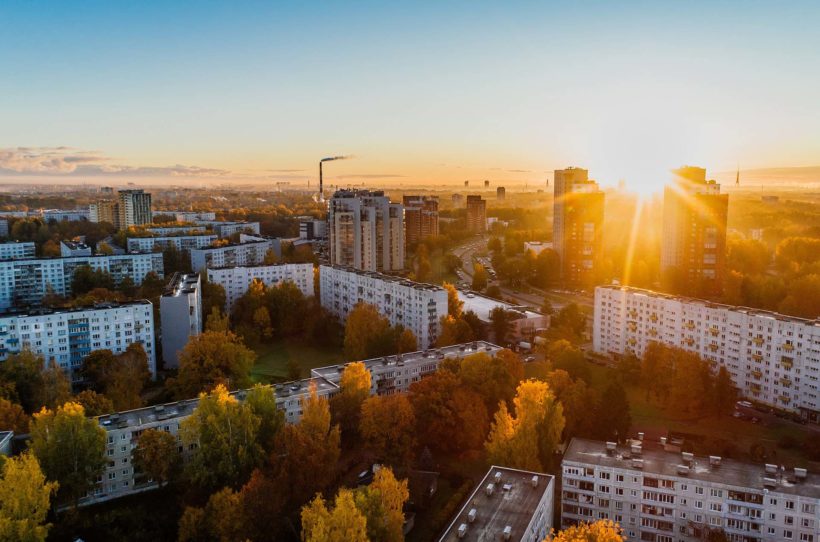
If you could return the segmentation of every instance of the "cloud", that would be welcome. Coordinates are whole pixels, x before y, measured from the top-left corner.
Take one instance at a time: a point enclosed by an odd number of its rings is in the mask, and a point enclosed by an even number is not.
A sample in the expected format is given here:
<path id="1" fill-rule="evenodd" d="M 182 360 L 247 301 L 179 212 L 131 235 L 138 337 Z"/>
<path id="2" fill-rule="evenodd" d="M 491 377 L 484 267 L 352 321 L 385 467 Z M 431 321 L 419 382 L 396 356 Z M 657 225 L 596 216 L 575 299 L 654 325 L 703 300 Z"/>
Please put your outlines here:
<path id="1" fill-rule="evenodd" d="M 266 172 L 279 173 L 294 173 L 307 171 L 304 169 L 267 169 Z"/>
<path id="2" fill-rule="evenodd" d="M 531 173 L 532 171 L 533 170 L 519 169 L 508 169 L 505 171 L 509 172 L 518 173 Z"/>
<path id="3" fill-rule="evenodd" d="M 228 170 L 190 166 L 180 164 L 164 167 L 118 165 L 110 163 L 110 158 L 98 151 L 81 150 L 65 146 L 58 147 L 28 147 L 0 148 L 0 174 L 27 176 L 80 176 L 84 177 L 101 176 L 160 177 L 225 177 L 234 174 Z"/>
<path id="4" fill-rule="evenodd" d="M 383 178 L 402 178 L 407 176 L 399 174 L 346 174 L 335 176 L 340 179 L 361 178 L 376 178 L 374 179 Z"/>

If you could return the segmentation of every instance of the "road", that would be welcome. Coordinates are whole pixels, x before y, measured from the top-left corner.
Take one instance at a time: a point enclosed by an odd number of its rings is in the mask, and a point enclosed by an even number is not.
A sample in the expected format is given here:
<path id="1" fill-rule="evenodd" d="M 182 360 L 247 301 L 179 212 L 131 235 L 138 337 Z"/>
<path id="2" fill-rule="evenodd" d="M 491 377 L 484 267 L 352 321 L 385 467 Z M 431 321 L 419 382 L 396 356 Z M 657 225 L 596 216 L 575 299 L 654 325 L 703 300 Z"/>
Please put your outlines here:
<path id="1" fill-rule="evenodd" d="M 542 290 L 530 287 L 531 293 L 517 292 L 512 289 L 498 284 L 505 299 L 512 299 L 518 304 L 530 306 L 538 309 L 542 306 L 544 298 L 549 299 L 555 310 L 559 310 L 566 305 L 574 302 L 591 314 L 593 309 L 593 301 L 592 296 L 556 290 Z M 455 248 L 452 252 L 461 259 L 463 267 L 462 272 L 465 277 L 462 281 L 470 285 L 473 277 L 473 261 L 475 256 L 486 249 L 488 236 L 481 236 L 472 239 Z"/>

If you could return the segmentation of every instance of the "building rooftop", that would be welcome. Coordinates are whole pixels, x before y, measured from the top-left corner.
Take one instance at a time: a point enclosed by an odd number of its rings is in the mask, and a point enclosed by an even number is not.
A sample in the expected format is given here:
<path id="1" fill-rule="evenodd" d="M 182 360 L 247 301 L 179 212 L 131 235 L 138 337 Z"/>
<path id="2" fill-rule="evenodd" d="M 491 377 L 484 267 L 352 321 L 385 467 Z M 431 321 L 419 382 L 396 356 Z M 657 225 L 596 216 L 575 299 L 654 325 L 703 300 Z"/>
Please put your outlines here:
<path id="1" fill-rule="evenodd" d="M 751 488 L 766 492 L 771 491 L 788 494 L 808 496 L 816 499 L 820 498 L 820 475 L 797 469 L 786 469 L 782 466 L 748 463 L 716 456 L 707 457 L 687 455 L 674 451 L 667 451 L 661 443 L 634 440 L 629 446 L 577 438 L 573 438 L 564 455 L 564 461 L 567 461 L 633 470 L 662 476 L 681 477 L 743 488 Z M 639 452 L 635 453 L 633 444 L 639 444 Z"/>
<path id="2" fill-rule="evenodd" d="M 459 299 L 464 303 L 463 308 L 464 311 L 472 311 L 477 315 L 479 319 L 485 322 L 489 321 L 490 317 L 490 312 L 497 307 L 501 307 L 506 310 L 515 312 L 526 318 L 543 316 L 525 306 L 513 305 L 509 303 L 482 295 L 477 293 L 458 290 Z"/>
<path id="3" fill-rule="evenodd" d="M 197 248 L 192 248 L 191 251 L 214 250 L 249 246 L 253 245 L 257 245 L 261 243 L 267 243 L 271 240 L 265 239 L 256 239 L 252 240 L 247 240 L 243 242 L 222 244 L 218 246 L 209 246 Z"/>
<path id="4" fill-rule="evenodd" d="M 61 243 L 71 250 L 85 250 L 90 249 L 89 245 L 83 242 L 74 241 L 70 240 L 62 240 Z"/>
<path id="5" fill-rule="evenodd" d="M 178 272 L 176 272 L 168 282 L 162 296 L 165 297 L 172 297 L 195 292 L 200 281 L 199 275 L 195 273 L 186 274 Z"/>
<path id="6" fill-rule="evenodd" d="M 677 301 L 693 304 L 698 304 L 707 307 L 727 310 L 745 314 L 752 316 L 765 317 L 783 321 L 803 324 L 820 326 L 820 317 L 813 320 L 755 308 L 728 305 L 690 297 L 680 296 L 633 287 L 616 285 L 597 286 L 596 289 L 617 290 L 653 298 Z"/>
<path id="7" fill-rule="evenodd" d="M 308 262 L 301 263 L 283 262 L 277 262 L 279 263 L 267 264 L 245 265 L 232 265 L 208 268 L 209 271 L 238 269 L 250 269 L 273 268 L 279 267 L 313 265 L 312 263 Z"/>
<path id="8" fill-rule="evenodd" d="M 540 502 L 555 480 L 551 475 L 496 466 L 492 466 L 453 520 L 441 538 L 440 542 L 474 541 L 487 542 L 504 539 L 505 529 L 509 528 L 509 541 L 520 541 L 525 533 Z"/>
<path id="9" fill-rule="evenodd" d="M 425 290 L 438 291 L 443 290 L 442 286 L 426 283 L 416 282 L 403 277 L 383 274 L 375 271 L 364 271 L 347 266 L 331 265 L 323 265 L 320 267 L 326 267 L 366 277 L 385 281 L 386 282 L 399 283 L 404 286 Z"/>
<path id="10" fill-rule="evenodd" d="M 436 359 L 442 359 L 450 357 L 460 357 L 482 352 L 494 355 L 503 348 L 485 341 L 475 341 L 473 342 L 401 354 L 369 359 L 363 361 L 367 369 L 371 370 L 375 367 L 405 365 L 410 365 Z M 313 376 L 324 378 L 334 382 L 339 380 L 340 376 L 347 364 L 339 364 L 330 366 L 315 368 L 310 371 Z"/>
<path id="11" fill-rule="evenodd" d="M 97 310 L 112 309 L 136 305 L 146 305 L 151 306 L 151 302 L 147 300 L 135 300 L 120 303 L 118 302 L 101 302 L 89 306 L 66 308 L 54 308 L 38 307 L 36 308 L 30 307 L 26 309 L 16 309 L 12 307 L 0 310 L 0 317 L 17 317 L 42 316 L 56 314 L 82 312 L 90 310 Z"/>

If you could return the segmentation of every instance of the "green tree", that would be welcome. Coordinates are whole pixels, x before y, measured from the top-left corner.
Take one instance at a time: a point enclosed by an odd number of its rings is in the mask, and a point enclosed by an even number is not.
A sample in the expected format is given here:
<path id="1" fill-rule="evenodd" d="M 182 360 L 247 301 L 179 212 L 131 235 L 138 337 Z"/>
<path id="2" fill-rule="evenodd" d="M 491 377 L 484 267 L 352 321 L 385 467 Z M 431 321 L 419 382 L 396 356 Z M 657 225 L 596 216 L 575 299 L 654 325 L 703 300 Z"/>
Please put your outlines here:
<path id="1" fill-rule="evenodd" d="M 257 439 L 260 421 L 248 406 L 239 403 L 221 383 L 209 394 L 200 394 L 198 406 L 191 415 L 180 423 L 180 432 L 185 445 L 196 444 L 191 460 L 185 464 L 185 473 L 190 480 L 199 487 L 212 489 L 223 486 L 235 486 L 247 480 L 252 470 L 260 464 L 263 456 L 263 450 Z"/>
<path id="2" fill-rule="evenodd" d="M 244 345 L 241 339 L 231 332 L 206 331 L 201 334 L 191 338 L 179 355 L 179 368 L 178 377 L 175 385 L 177 396 L 181 398 L 190 397 L 202 391 L 211 389 L 216 385 L 221 384 L 231 389 L 247 387 L 250 383 L 249 374 L 256 357 L 255 353 Z"/>
<path id="3" fill-rule="evenodd" d="M 623 385 L 617 382 L 611 382 L 604 391 L 595 418 L 597 429 L 598 439 L 621 441 L 627 437 L 631 424 L 630 405 Z"/>
<path id="4" fill-rule="evenodd" d="M 207 273 L 201 273 L 202 309 L 202 314 L 210 315 L 214 309 L 224 312 L 226 303 L 226 293 L 224 289 L 221 285 L 209 282 L 207 279 Z"/>
<path id="5" fill-rule="evenodd" d="M 511 334 L 513 325 L 511 318 L 506 309 L 500 306 L 497 306 L 491 310 L 489 315 L 490 321 L 490 328 L 492 331 L 495 342 L 500 345 L 505 345 L 508 341 L 509 335 Z"/>
<path id="6" fill-rule="evenodd" d="M 0 366 L 0 380 L 11 384 L 14 392 L 10 399 L 18 400 L 26 412 L 31 413 L 39 409 L 42 405 L 37 402 L 41 396 L 42 380 L 42 371 L 44 367 L 44 359 L 27 348 L 16 354 L 11 354 Z"/>
<path id="7" fill-rule="evenodd" d="M 4 463 L 2 469 L 3 476 L 0 480 L 0 541 L 44 542 L 52 525 L 44 523 L 50 507 L 51 498 L 58 488 L 58 482 L 47 482 L 37 460 L 29 451 L 18 456 L 7 459 Z"/>
<path id="8" fill-rule="evenodd" d="M 44 409 L 35 415 L 31 429 L 31 448 L 48 479 L 59 483 L 59 495 L 62 500 L 72 502 L 76 508 L 79 499 L 90 489 L 95 486 L 97 476 L 101 475 L 105 466 L 106 432 L 92 419 L 86 418 L 83 407 L 76 403 L 65 403 L 55 411 Z"/>
<path id="9" fill-rule="evenodd" d="M 181 464 L 181 459 L 176 438 L 169 433 L 156 429 L 151 428 L 142 432 L 137 439 L 137 445 L 133 452 L 133 463 L 136 470 L 155 482 L 161 487 L 175 476 Z"/>
<path id="10" fill-rule="evenodd" d="M 283 411 L 277 407 L 275 394 L 272 387 L 259 384 L 255 384 L 247 393 L 245 399 L 245 403 L 260 421 L 260 425 L 258 435 L 258 440 L 265 451 L 269 453 L 274 447 L 275 440 L 285 423 Z"/>
<path id="11" fill-rule="evenodd" d="M 733 409 L 738 396 L 737 389 L 734 384 L 728 371 L 724 366 L 721 366 L 716 377 L 715 384 L 713 390 L 714 397 L 713 401 L 714 409 L 714 413 L 719 416 L 723 415 L 727 415 L 731 413 Z"/>

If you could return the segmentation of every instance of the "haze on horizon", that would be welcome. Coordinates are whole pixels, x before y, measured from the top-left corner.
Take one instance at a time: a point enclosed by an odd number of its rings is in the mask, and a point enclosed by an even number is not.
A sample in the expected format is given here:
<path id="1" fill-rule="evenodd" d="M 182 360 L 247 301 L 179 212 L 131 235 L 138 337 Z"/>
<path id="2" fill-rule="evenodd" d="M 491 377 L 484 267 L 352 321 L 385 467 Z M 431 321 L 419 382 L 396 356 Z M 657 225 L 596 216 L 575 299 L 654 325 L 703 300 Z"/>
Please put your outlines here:
<path id="1" fill-rule="evenodd" d="M 552 170 L 572 165 L 583 166 L 606 187 L 622 180 L 640 192 L 659 191 L 670 169 L 686 163 L 706 167 L 712 176 L 734 170 L 820 166 L 820 32 L 820 3 L 805 1 L 774 5 L 764 2 L 616 3 L 415 3 L 387 5 L 378 2 L 305 4 L 215 2 L 204 8 L 193 2 L 106 3 L 11 0 L 0 5 L 4 73 L 0 86 L 0 182 L 31 180 L 169 182 L 180 184 L 190 181 L 315 183 L 320 157 L 351 153 L 356 159 L 336 162 L 326 170 L 326 182 L 334 184 L 460 184 L 464 181 L 536 185 L 552 178 Z M 820 170 L 813 168 L 773 173 L 788 177 L 792 173 L 820 181 Z"/>

